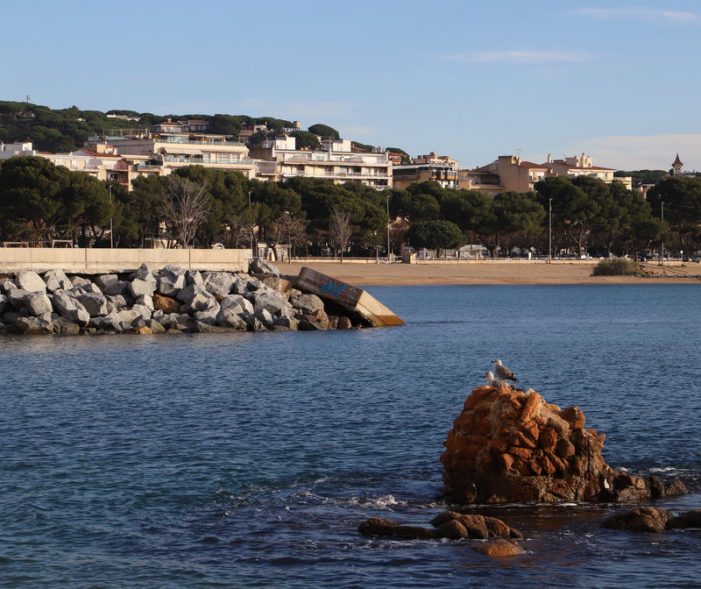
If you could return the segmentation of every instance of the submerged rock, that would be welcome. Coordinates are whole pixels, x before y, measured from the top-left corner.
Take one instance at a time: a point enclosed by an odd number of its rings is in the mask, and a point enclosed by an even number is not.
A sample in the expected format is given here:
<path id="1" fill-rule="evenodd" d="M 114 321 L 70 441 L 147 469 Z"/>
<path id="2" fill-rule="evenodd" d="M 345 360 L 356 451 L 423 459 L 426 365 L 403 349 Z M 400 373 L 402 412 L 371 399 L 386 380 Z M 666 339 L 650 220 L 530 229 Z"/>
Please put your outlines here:
<path id="1" fill-rule="evenodd" d="M 642 532 L 661 533 L 665 531 L 672 515 L 666 510 L 649 506 L 639 507 L 621 514 L 614 515 L 606 520 L 602 526 L 612 529 Z"/>

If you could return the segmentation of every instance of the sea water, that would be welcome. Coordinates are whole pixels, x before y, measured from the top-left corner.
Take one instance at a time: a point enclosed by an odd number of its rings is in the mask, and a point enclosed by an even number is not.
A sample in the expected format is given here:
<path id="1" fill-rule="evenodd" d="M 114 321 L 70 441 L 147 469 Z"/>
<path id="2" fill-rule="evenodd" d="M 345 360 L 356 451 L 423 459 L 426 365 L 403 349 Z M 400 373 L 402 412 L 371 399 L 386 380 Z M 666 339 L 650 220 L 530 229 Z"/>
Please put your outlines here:
<path id="1" fill-rule="evenodd" d="M 552 404 L 581 406 L 589 426 L 607 434 L 605 456 L 610 465 L 636 472 L 680 475 L 693 492 L 660 504 L 671 510 L 701 509 L 701 296 L 696 285 L 516 286 L 374 287 L 369 290 L 406 321 L 405 327 L 370 330 L 257 334 L 0 338 L 0 587 L 343 587 L 588 586 L 697 586 L 701 581 L 701 530 L 674 531 L 664 535 L 632 534 L 600 528 L 612 506 L 502 507 L 489 511 L 524 532 L 525 555 L 497 562 L 470 549 L 470 541 L 399 541 L 361 537 L 356 528 L 370 516 L 390 517 L 404 523 L 424 524 L 447 507 L 440 498 L 442 444 L 467 395 L 498 356 Z"/>

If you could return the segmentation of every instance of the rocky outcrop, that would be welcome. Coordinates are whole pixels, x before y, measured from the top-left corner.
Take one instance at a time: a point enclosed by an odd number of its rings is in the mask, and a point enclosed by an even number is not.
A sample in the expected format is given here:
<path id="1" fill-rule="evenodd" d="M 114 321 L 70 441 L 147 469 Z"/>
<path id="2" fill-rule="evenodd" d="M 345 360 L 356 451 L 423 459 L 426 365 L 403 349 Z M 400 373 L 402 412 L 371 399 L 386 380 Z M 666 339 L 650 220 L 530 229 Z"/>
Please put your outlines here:
<path id="1" fill-rule="evenodd" d="M 685 486 L 677 480 L 669 485 L 654 477 L 645 478 L 614 470 L 607 465 L 602 455 L 605 436 L 590 428 L 585 428 L 585 416 L 578 407 L 561 408 L 547 402 L 535 390 L 522 391 L 505 385 L 477 387 L 467 399 L 445 442 L 445 451 L 441 457 L 445 496 L 457 504 L 550 503 L 591 501 L 638 502 L 685 492 Z"/>
<path id="2" fill-rule="evenodd" d="M 523 534 L 497 518 L 475 514 L 463 514 L 450 511 L 439 513 L 431 522 L 432 528 L 424 526 L 402 524 L 390 519 L 378 517 L 369 518 L 360 524 L 358 530 L 362 535 L 374 537 L 382 537 L 405 540 L 436 540 L 440 539 L 459 540 L 491 540 L 487 542 L 476 542 L 471 546 L 479 551 L 492 557 L 500 557 L 517 555 L 524 552 L 514 539 L 523 539 Z"/>
<path id="3" fill-rule="evenodd" d="M 455 539 L 478 539 L 501 538 L 523 539 L 523 534 L 497 518 L 475 514 L 463 514 L 447 511 L 439 514 L 430 522 L 433 527 L 409 525 L 400 524 L 390 519 L 376 517 L 367 519 L 359 525 L 359 532 L 364 535 L 408 539 L 438 539 L 442 538 Z"/>
<path id="4" fill-rule="evenodd" d="M 613 515 L 603 522 L 603 527 L 611 529 L 638 532 L 662 533 L 668 530 L 692 528 L 701 528 L 701 510 L 693 510 L 675 515 L 667 510 L 649 506 L 635 508 L 626 512 Z"/>
<path id="5" fill-rule="evenodd" d="M 279 278 L 279 271 L 269 263 L 260 260 L 251 266 L 260 275 L 254 276 L 244 273 L 188 271 L 169 265 L 160 270 L 144 265 L 131 274 L 104 274 L 95 276 L 67 275 L 59 270 L 52 270 L 41 275 L 34 272 L 24 272 L 0 279 L 0 333 L 31 334 L 121 333 L 151 334 L 176 331 L 216 333 L 269 330 L 274 331 L 364 327 L 368 325 L 354 313 L 345 314 L 333 306 L 334 320 L 330 321 L 325 301 L 313 294 L 305 293 L 295 288 L 295 279 Z"/>

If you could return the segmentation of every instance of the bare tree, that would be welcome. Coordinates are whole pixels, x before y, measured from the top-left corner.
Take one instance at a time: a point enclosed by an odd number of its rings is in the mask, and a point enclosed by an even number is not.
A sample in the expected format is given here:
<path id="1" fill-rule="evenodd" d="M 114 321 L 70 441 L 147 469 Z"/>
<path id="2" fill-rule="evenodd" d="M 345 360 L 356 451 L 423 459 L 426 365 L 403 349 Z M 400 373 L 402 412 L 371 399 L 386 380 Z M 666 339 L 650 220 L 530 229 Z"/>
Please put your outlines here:
<path id="1" fill-rule="evenodd" d="M 161 196 L 163 211 L 163 216 L 170 229 L 173 236 L 183 247 L 188 247 L 193 241 L 198 229 L 210 214 L 211 210 L 209 199 L 207 193 L 207 185 L 203 183 L 197 183 L 178 176 L 170 176 L 166 181 L 165 189 Z"/>
<path id="2" fill-rule="evenodd" d="M 334 208 L 329 220 L 329 235 L 331 243 L 336 250 L 340 252 L 341 263 L 343 259 L 343 252 L 347 247 L 352 235 L 351 218 L 351 213 Z"/>
<path id="3" fill-rule="evenodd" d="M 291 261 L 294 246 L 303 244 L 307 242 L 306 225 L 305 221 L 294 216 L 286 210 L 283 215 L 273 222 L 273 232 L 278 243 L 285 243 L 289 246 L 288 255 L 289 261 Z"/>

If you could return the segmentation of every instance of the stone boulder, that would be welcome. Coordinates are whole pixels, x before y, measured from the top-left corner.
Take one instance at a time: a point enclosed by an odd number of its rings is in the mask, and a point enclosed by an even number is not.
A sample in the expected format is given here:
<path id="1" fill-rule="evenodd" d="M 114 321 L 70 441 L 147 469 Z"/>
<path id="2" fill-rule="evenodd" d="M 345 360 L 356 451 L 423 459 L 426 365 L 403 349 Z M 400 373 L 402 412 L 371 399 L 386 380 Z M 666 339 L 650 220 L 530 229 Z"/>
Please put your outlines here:
<path id="1" fill-rule="evenodd" d="M 81 327 L 86 327 L 90 321 L 90 315 L 82 304 L 67 292 L 62 290 L 59 290 L 53 293 L 53 304 L 54 308 L 58 314 L 73 322 L 77 323 Z"/>
<path id="2" fill-rule="evenodd" d="M 31 315 L 37 317 L 52 312 L 52 305 L 50 300 L 46 294 L 39 292 L 37 292 L 26 298 L 26 307 L 29 311 Z"/>
<path id="3" fill-rule="evenodd" d="M 108 312 L 107 299 L 102 293 L 89 292 L 84 294 L 79 297 L 79 300 L 91 317 L 108 315 Z"/>
<path id="4" fill-rule="evenodd" d="M 16 276 L 15 282 L 19 288 L 31 292 L 39 292 L 46 293 L 47 288 L 46 284 L 40 275 L 33 271 L 27 271 L 23 272 L 19 272 Z"/>
<path id="5" fill-rule="evenodd" d="M 34 293 L 20 288 L 9 288 L 6 292 L 7 300 L 12 307 L 14 309 L 18 311 L 21 309 L 26 307 L 28 300 L 32 297 Z"/>
<path id="6" fill-rule="evenodd" d="M 684 529 L 689 528 L 701 528 L 701 510 L 692 510 L 685 513 L 680 514 L 669 521 L 668 526 L 670 528 Z"/>
<path id="7" fill-rule="evenodd" d="M 279 277 L 280 273 L 279 269 L 273 264 L 262 258 L 254 258 L 250 261 L 249 268 L 249 273 L 253 274 L 264 275 L 269 275 Z"/>
<path id="8" fill-rule="evenodd" d="M 615 515 L 604 521 L 603 525 L 605 528 L 638 532 L 643 532 L 660 533 L 664 532 L 667 528 L 672 516 L 669 512 L 663 509 L 649 506 L 643 506 L 631 510 L 624 513 Z"/>
<path id="9" fill-rule="evenodd" d="M 156 292 L 153 297 L 153 305 L 155 310 L 160 310 L 164 313 L 168 314 L 173 313 L 178 313 L 182 304 L 180 301 L 175 298 Z"/>
<path id="10" fill-rule="evenodd" d="M 72 275 L 69 279 L 71 283 L 72 287 L 76 287 L 88 285 L 92 282 L 88 279 L 77 275 Z"/>
<path id="11" fill-rule="evenodd" d="M 316 295 L 312 294 L 302 294 L 290 298 L 290 303 L 294 309 L 298 311 L 303 315 L 314 315 L 324 311 L 324 303 L 322 299 Z"/>
<path id="12" fill-rule="evenodd" d="M 174 266 L 166 266 L 158 273 L 157 292 L 163 295 L 170 296 L 176 296 L 179 290 L 180 290 L 186 286 L 186 280 L 185 271 L 178 267 Z"/>
<path id="13" fill-rule="evenodd" d="M 473 546 L 473 549 L 483 554 L 492 558 L 500 558 L 516 556 L 524 553 L 524 550 L 516 543 L 508 540 L 500 539 L 499 539 L 477 544 Z"/>
<path id="14" fill-rule="evenodd" d="M 652 498 L 660 490 L 653 478 L 643 478 L 618 472 L 607 465 L 602 454 L 605 436 L 592 429 L 584 428 L 585 416 L 578 407 L 563 409 L 547 402 L 534 390 L 525 391 L 503 385 L 477 387 L 468 398 L 445 442 L 445 451 L 441 457 L 445 496 L 452 502 L 461 504 L 548 503 L 594 501 L 635 502 Z M 681 488 L 673 486 L 663 487 L 663 493 L 671 494 Z"/>
<path id="15" fill-rule="evenodd" d="M 403 525 L 387 518 L 373 517 L 362 522 L 359 526 L 358 531 L 365 536 L 373 536 L 386 537 L 400 539 L 435 539 L 439 538 L 437 531 L 426 527 L 418 526 Z"/>
<path id="16" fill-rule="evenodd" d="M 4 294 L 0 294 L 0 315 L 4 312 L 8 304 L 8 299 Z"/>
<path id="17" fill-rule="evenodd" d="M 210 292 L 218 301 L 230 294 L 232 286 L 234 282 L 234 278 L 232 274 L 225 272 L 206 272 L 203 285 L 208 292 Z"/>
<path id="18" fill-rule="evenodd" d="M 144 295 L 152 296 L 155 292 L 156 284 L 155 279 L 151 280 L 146 280 L 138 278 L 134 278 L 129 285 L 129 291 L 135 300 Z"/>
<path id="19" fill-rule="evenodd" d="M 50 321 L 37 317 L 32 316 L 30 317 L 18 317 L 9 327 L 9 332 L 18 335 L 43 335 L 53 333 L 52 325 Z"/>
<path id="20" fill-rule="evenodd" d="M 193 311 L 203 311 L 214 307 L 217 303 L 213 295 L 206 290 L 203 285 L 194 283 L 179 291 L 177 296 L 178 300 L 185 304 L 187 308 Z"/>
<path id="21" fill-rule="evenodd" d="M 129 283 L 125 281 L 120 280 L 115 277 L 115 278 L 106 282 L 102 285 L 99 283 L 95 283 L 100 287 L 102 291 L 105 295 L 114 296 L 122 296 L 128 292 L 129 288 Z"/>
<path id="22" fill-rule="evenodd" d="M 523 536 L 521 532 L 509 526 L 504 522 L 497 518 L 475 514 L 463 514 L 450 511 L 446 511 L 436 516 L 431 522 L 432 525 L 443 531 L 444 537 L 453 537 L 449 534 L 454 534 L 459 531 L 459 538 L 483 539 L 496 538 L 507 538 L 522 539 Z"/>
<path id="23" fill-rule="evenodd" d="M 475 514 L 461 514 L 453 512 L 442 512 L 431 521 L 432 528 L 420 526 L 400 524 L 390 519 L 377 517 L 370 518 L 359 525 L 359 532 L 364 535 L 389 537 L 403 539 L 437 539 L 444 538 L 456 540 L 461 539 L 477 539 L 504 538 L 523 539 L 523 534 L 499 519 Z"/>
<path id="24" fill-rule="evenodd" d="M 43 278 L 46 285 L 46 289 L 50 292 L 54 292 L 57 290 L 69 290 L 72 286 L 71 282 L 62 270 L 50 270 L 44 273 Z"/>
<path id="25" fill-rule="evenodd" d="M 157 280 L 151 267 L 144 263 L 137 269 L 138 270 L 129 276 L 132 280 L 140 280 L 152 283 L 155 287 Z"/>

